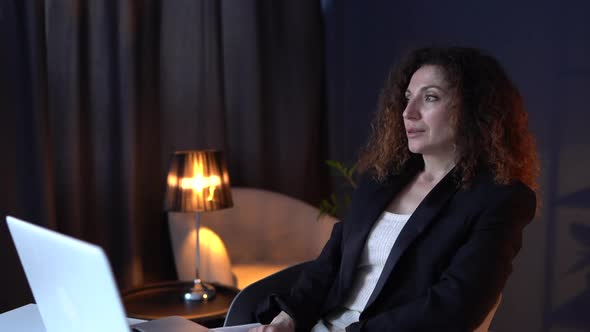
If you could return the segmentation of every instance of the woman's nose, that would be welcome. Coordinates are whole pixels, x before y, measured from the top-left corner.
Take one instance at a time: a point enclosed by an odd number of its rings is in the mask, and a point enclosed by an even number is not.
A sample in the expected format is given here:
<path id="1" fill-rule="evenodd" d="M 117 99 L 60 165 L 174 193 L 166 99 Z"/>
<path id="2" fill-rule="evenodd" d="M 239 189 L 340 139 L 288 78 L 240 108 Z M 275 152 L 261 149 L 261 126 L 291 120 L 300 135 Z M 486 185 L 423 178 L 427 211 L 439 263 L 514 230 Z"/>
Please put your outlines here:
<path id="1" fill-rule="evenodd" d="M 405 108 L 403 112 L 403 118 L 408 119 L 415 119 L 419 117 L 419 113 L 417 109 L 416 101 L 412 99 L 408 100 Z"/>

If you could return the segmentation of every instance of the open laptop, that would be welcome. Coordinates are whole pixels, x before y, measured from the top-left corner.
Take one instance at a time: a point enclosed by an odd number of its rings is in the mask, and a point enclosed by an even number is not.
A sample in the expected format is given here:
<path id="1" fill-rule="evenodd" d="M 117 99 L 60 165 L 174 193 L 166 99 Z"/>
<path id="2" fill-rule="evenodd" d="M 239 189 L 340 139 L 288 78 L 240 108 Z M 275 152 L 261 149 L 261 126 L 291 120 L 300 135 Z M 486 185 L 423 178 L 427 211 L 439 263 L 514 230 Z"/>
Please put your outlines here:
<path id="1" fill-rule="evenodd" d="M 12 217 L 6 216 L 8 227 L 13 239 L 44 325 L 46 332 L 127 332 L 131 330 L 125 314 L 108 260 L 103 250 L 98 246 L 78 240 Z M 177 317 L 171 317 L 160 320 L 133 325 L 133 331 L 207 331 L 207 328 Z"/>
<path id="2" fill-rule="evenodd" d="M 99 247 L 20 220 L 13 217 L 6 216 L 8 227 L 14 242 L 43 322 L 47 332 L 114 331 L 130 331 L 110 267 L 104 251 Z"/>

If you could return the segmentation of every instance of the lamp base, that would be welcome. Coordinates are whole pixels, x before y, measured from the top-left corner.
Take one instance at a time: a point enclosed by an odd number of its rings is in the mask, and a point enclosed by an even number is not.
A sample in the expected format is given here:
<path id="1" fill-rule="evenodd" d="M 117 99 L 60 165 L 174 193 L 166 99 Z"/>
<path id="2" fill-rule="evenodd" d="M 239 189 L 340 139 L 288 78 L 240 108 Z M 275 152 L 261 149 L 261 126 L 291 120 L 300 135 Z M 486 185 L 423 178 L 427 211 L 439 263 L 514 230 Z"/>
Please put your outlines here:
<path id="1" fill-rule="evenodd" d="M 215 297 L 216 292 L 215 288 L 211 285 L 201 281 L 200 279 L 195 279 L 193 282 L 193 287 L 186 292 L 183 296 L 185 301 L 196 301 L 203 302 L 211 300 Z"/>

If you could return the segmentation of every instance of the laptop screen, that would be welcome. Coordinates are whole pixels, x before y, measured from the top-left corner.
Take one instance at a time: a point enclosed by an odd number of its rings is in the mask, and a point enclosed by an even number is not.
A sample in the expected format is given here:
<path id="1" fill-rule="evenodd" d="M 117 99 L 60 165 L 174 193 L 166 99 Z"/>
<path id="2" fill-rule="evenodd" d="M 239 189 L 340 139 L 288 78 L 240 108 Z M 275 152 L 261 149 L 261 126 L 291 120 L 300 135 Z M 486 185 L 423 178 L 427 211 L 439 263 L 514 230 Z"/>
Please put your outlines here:
<path id="1" fill-rule="evenodd" d="M 9 216 L 6 219 L 20 259 L 47 332 L 74 332 L 87 331 L 91 332 L 118 331 L 129 331 L 124 311 L 110 266 L 104 251 L 99 247 Z"/>

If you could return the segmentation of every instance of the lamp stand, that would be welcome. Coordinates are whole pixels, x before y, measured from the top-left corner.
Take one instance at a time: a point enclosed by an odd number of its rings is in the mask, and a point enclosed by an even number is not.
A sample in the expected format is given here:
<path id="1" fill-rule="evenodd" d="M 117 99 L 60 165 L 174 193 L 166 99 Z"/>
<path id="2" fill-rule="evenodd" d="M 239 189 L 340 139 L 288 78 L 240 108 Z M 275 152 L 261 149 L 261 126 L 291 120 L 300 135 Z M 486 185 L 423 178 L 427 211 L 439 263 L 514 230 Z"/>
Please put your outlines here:
<path id="1" fill-rule="evenodd" d="M 193 281 L 193 287 L 187 291 L 184 295 L 184 299 L 187 301 L 205 301 L 210 300 L 214 298 L 216 293 L 215 288 L 211 285 L 204 282 L 200 279 L 199 269 L 200 263 L 200 212 L 196 212 L 196 220 L 195 224 L 196 238 L 196 257 L 195 278 Z"/>

